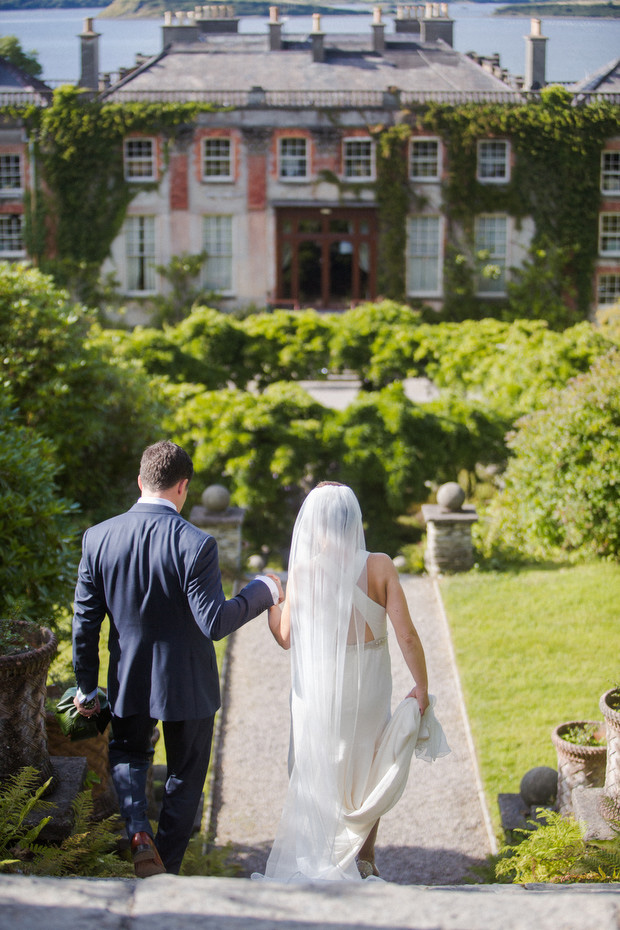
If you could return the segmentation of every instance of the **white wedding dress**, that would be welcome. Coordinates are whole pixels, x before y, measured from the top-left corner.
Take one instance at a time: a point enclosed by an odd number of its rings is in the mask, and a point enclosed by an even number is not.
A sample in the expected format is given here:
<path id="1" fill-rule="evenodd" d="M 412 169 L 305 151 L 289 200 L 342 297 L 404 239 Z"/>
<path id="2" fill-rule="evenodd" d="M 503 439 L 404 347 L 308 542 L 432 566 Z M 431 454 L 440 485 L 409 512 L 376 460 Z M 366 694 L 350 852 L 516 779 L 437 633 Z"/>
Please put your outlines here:
<path id="1" fill-rule="evenodd" d="M 385 609 L 366 595 L 366 560 L 359 504 L 349 488 L 331 486 L 314 490 L 306 500 L 295 527 L 289 572 L 289 593 L 291 612 L 291 750 L 289 756 L 290 781 L 283 813 L 264 876 L 255 874 L 251 877 L 285 882 L 346 880 L 361 881 L 355 858 L 377 819 L 393 807 L 404 791 L 413 754 L 429 762 L 450 751 L 431 704 L 422 718 L 416 699 L 404 699 L 391 716 L 392 681 Z M 349 492 L 355 504 L 344 494 L 345 517 L 325 532 L 326 511 L 303 513 L 317 491 Z"/>

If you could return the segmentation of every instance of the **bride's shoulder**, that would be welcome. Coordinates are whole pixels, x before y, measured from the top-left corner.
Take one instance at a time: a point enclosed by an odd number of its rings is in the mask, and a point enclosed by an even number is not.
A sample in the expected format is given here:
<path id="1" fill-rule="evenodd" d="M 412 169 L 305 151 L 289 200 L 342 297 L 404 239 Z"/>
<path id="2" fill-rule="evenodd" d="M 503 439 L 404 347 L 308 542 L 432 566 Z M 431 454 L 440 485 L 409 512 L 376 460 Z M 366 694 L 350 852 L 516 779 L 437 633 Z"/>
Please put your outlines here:
<path id="1" fill-rule="evenodd" d="M 372 574 L 382 575 L 384 576 L 396 571 L 394 564 L 390 556 L 384 553 L 376 552 L 369 552 L 367 562 L 368 572 Z"/>

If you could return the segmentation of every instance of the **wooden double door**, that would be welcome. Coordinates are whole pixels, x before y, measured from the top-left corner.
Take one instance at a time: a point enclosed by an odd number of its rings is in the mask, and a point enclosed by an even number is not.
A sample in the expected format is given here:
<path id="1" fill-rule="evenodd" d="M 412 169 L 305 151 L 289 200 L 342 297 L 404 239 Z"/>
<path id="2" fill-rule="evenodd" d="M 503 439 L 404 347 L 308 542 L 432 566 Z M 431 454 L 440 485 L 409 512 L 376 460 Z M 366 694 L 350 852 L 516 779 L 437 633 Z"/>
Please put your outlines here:
<path id="1" fill-rule="evenodd" d="M 281 207 L 277 211 L 277 299 L 300 306 L 328 309 L 336 309 L 376 297 L 377 214 L 374 208 L 316 207 Z"/>

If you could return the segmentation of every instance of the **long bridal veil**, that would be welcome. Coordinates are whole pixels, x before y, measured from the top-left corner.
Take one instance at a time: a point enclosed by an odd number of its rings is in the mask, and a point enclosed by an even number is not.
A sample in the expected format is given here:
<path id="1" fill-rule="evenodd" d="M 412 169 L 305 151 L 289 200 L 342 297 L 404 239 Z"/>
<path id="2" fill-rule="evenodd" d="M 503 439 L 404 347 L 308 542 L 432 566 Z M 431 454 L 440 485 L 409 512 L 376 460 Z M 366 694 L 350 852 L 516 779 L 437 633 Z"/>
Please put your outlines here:
<path id="1" fill-rule="evenodd" d="M 365 576 L 359 579 L 360 557 L 365 547 L 361 512 L 355 495 L 348 487 L 329 485 L 312 490 L 302 506 L 293 531 L 287 590 L 291 621 L 291 708 L 292 724 L 289 789 L 276 839 L 267 865 L 266 877 L 286 879 L 341 879 L 348 864 L 357 872 L 353 855 L 346 856 L 348 839 L 342 823 L 347 757 L 345 748 L 357 727 L 356 702 L 365 632 L 363 617 L 354 607 L 353 596 L 356 583 L 365 588 Z M 348 722 L 346 738 L 342 731 L 343 705 Z"/>

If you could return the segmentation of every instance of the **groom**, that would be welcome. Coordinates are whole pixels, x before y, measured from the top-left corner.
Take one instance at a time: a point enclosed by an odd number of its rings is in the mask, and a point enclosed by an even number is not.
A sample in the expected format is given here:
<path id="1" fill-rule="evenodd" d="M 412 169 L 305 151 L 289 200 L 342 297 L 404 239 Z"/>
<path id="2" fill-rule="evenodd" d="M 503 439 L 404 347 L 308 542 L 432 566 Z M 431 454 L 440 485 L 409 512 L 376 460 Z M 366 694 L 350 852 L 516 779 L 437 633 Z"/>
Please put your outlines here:
<path id="1" fill-rule="evenodd" d="M 109 753 L 112 776 L 129 837 L 136 876 L 141 877 L 166 872 L 178 873 L 189 841 L 208 768 L 215 714 L 220 705 L 219 677 L 213 643 L 284 599 L 277 575 L 259 576 L 228 601 L 222 590 L 216 541 L 180 516 L 193 472 L 192 460 L 180 446 L 166 440 L 147 447 L 142 456 L 138 481 L 142 496 L 129 511 L 90 528 L 84 535 L 75 596 L 73 627 L 73 658 L 78 690 L 74 703 L 86 717 L 98 712 L 99 634 L 105 615 L 110 620 L 108 692 L 112 713 Z M 157 720 L 162 720 L 168 770 L 156 839 L 147 817 L 146 781 L 153 754 L 152 737 Z"/>

